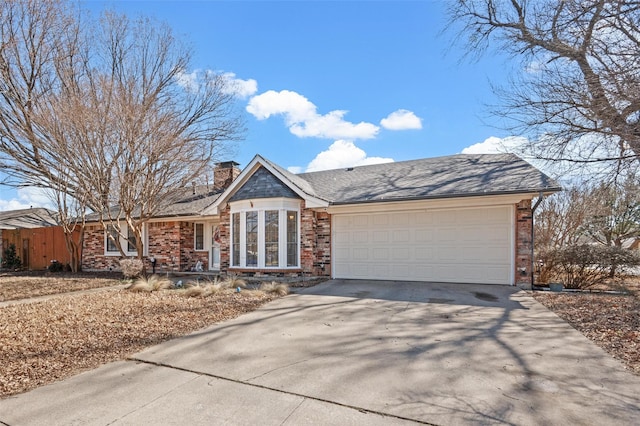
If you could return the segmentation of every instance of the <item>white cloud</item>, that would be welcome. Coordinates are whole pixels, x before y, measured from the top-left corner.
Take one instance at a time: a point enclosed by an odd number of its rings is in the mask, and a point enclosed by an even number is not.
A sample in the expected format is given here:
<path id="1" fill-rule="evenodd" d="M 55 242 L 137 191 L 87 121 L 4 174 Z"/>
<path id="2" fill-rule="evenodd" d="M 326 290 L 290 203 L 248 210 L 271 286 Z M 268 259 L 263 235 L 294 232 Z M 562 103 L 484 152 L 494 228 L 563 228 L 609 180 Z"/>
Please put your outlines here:
<path id="1" fill-rule="evenodd" d="M 250 99 L 246 109 L 259 120 L 263 120 L 275 115 L 282 115 L 291 133 L 299 137 L 313 137 L 333 139 L 370 139 L 375 137 L 379 131 L 379 127 L 371 123 L 363 122 L 355 124 L 344 120 L 345 110 L 335 110 L 323 115 L 318 114 L 316 106 L 305 97 L 293 91 L 283 90 L 279 92 L 270 90 Z"/>
<path id="2" fill-rule="evenodd" d="M 17 188 L 17 196 L 10 199 L 0 199 L 0 211 L 27 209 L 33 207 L 37 207 L 54 208 L 51 198 L 43 189 L 33 187 Z"/>
<path id="3" fill-rule="evenodd" d="M 605 176 L 610 170 L 610 162 L 585 163 L 570 161 L 554 161 L 542 159 L 534 153 L 541 147 L 533 147 L 531 141 L 524 137 L 512 136 L 501 138 L 491 136 L 481 143 L 477 143 L 463 149 L 461 154 L 483 154 L 514 153 L 544 173 L 566 183 L 575 182 L 590 178 Z M 589 156 L 604 158 L 612 156 L 601 147 L 594 151 L 592 147 L 595 142 L 589 136 L 576 140 L 574 145 L 566 148 L 563 157 L 576 160 L 585 159 Z M 553 156 L 552 151 L 548 149 L 546 154 Z M 548 144 L 553 145 L 553 141 L 549 140 Z"/>
<path id="4" fill-rule="evenodd" d="M 31 207 L 29 204 L 25 204 L 18 200 L 14 198 L 10 200 L 4 200 L 0 199 L 0 211 L 5 211 L 16 210 L 27 209 Z"/>
<path id="5" fill-rule="evenodd" d="M 343 140 L 337 140 L 326 150 L 319 153 L 309 164 L 306 168 L 306 172 L 318 171 L 358 166 L 393 162 L 393 158 L 373 157 L 368 157 L 365 151 L 355 146 L 354 142 Z"/>
<path id="6" fill-rule="evenodd" d="M 301 173 L 303 170 L 303 168 L 299 166 L 291 166 L 287 168 L 288 171 L 292 173 L 297 174 Z"/>
<path id="7" fill-rule="evenodd" d="M 390 114 L 385 118 L 380 121 L 381 126 L 389 130 L 397 130 L 420 129 L 422 128 L 422 123 L 420 118 L 418 117 L 411 111 L 403 109 L 400 109 Z"/>
<path id="8" fill-rule="evenodd" d="M 244 99 L 249 97 L 253 95 L 257 92 L 258 88 L 257 81 L 254 79 L 249 79 L 245 80 L 237 78 L 235 73 L 231 72 L 226 72 L 221 75 L 227 80 L 228 86 L 228 92 L 240 98 Z"/>
<path id="9" fill-rule="evenodd" d="M 195 93 L 200 90 L 200 85 L 205 82 L 205 77 L 213 80 L 217 74 L 224 79 L 226 86 L 221 89 L 226 93 L 230 94 L 242 99 L 248 98 L 257 92 L 257 81 L 253 79 L 249 79 L 245 80 L 237 78 L 235 73 L 231 72 L 218 73 L 212 70 L 206 70 L 204 77 L 201 70 L 197 69 L 189 73 L 182 71 L 177 73 L 175 78 L 178 85 L 182 87 L 188 92 Z"/>
<path id="10" fill-rule="evenodd" d="M 194 93 L 198 91 L 199 88 L 198 77 L 199 70 L 194 70 L 194 72 L 188 73 L 181 71 L 176 74 L 176 78 L 177 84 L 185 89 L 186 91 Z"/>
<path id="11" fill-rule="evenodd" d="M 504 138 L 500 138 L 491 136 L 482 142 L 474 144 L 465 148 L 460 152 L 463 154 L 485 154 L 508 153 L 520 153 L 529 140 L 523 137 L 512 136 Z"/>

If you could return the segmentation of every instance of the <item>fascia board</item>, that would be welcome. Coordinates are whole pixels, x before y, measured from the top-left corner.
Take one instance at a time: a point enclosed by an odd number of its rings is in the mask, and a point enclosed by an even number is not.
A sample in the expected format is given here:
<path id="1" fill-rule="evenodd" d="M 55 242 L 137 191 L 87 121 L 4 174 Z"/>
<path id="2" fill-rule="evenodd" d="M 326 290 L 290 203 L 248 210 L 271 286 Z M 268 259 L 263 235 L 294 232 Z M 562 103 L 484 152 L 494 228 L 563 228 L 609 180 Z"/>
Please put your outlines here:
<path id="1" fill-rule="evenodd" d="M 523 193 L 521 194 L 498 195 L 488 196 L 475 196 L 451 198 L 428 199 L 405 201 L 374 202 L 330 206 L 324 210 L 331 214 L 339 214 L 377 212 L 387 212 L 407 210 L 444 209 L 495 206 L 513 205 L 525 199 L 531 199 L 540 195 L 537 193 Z"/>

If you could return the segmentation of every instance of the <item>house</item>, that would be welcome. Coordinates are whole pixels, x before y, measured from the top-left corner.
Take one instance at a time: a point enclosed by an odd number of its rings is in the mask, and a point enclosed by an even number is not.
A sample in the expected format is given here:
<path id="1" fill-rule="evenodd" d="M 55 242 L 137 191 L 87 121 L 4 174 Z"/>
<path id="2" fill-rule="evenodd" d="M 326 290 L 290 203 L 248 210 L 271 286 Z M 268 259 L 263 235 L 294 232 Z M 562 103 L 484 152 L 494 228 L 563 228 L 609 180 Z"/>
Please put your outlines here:
<path id="1" fill-rule="evenodd" d="M 257 154 L 241 173 L 233 162 L 217 164 L 213 187 L 187 188 L 179 200 L 149 222 L 144 232 L 146 258 L 155 258 L 162 271 L 188 271 L 201 264 L 204 270 L 249 276 L 295 276 L 524 285 L 530 283 L 532 263 L 532 198 L 560 191 L 558 184 L 525 161 L 512 154 L 466 155 L 457 155 L 298 174 L 294 174 Z M 120 256 L 116 247 L 112 247 L 99 224 L 91 224 L 86 231 L 83 258 L 83 269 L 116 269 Z"/>

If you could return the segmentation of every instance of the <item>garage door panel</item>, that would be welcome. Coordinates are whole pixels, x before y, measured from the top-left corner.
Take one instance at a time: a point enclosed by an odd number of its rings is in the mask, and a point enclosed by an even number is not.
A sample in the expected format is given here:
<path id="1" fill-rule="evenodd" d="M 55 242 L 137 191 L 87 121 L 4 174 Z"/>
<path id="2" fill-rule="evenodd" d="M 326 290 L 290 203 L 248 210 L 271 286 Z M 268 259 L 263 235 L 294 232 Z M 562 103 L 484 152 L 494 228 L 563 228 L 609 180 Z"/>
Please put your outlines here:
<path id="1" fill-rule="evenodd" d="M 475 208 L 460 210 L 421 211 L 393 213 L 374 213 L 347 215 L 334 215 L 332 225 L 334 278 L 378 279 L 508 284 L 512 281 L 513 225 L 513 209 L 507 205 L 501 207 Z"/>
<path id="2" fill-rule="evenodd" d="M 388 243 L 390 240 L 389 235 L 389 231 L 383 230 L 374 230 L 372 234 L 373 234 L 372 242 L 379 244 Z"/>
<path id="3" fill-rule="evenodd" d="M 410 241 L 410 234 L 409 230 L 395 230 L 397 231 L 393 231 L 392 236 L 393 234 L 392 242 L 395 243 L 409 243 Z"/>

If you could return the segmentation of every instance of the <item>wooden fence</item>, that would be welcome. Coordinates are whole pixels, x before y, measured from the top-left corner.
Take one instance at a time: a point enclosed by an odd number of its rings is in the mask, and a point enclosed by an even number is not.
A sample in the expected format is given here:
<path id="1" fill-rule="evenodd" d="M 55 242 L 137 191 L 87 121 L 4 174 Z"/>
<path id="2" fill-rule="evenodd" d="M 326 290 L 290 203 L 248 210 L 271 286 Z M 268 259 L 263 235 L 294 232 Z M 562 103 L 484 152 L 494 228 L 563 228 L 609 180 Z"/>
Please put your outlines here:
<path id="1" fill-rule="evenodd" d="M 1 231 L 2 239 L 2 247 L 4 251 L 10 244 L 15 244 L 16 252 L 22 263 L 22 267 L 31 270 L 47 269 L 53 259 L 65 265 L 70 262 L 70 256 L 65 242 L 63 229 L 59 226 L 52 227 L 48 227 L 28 229 L 4 230 Z"/>

